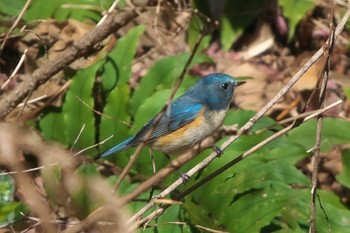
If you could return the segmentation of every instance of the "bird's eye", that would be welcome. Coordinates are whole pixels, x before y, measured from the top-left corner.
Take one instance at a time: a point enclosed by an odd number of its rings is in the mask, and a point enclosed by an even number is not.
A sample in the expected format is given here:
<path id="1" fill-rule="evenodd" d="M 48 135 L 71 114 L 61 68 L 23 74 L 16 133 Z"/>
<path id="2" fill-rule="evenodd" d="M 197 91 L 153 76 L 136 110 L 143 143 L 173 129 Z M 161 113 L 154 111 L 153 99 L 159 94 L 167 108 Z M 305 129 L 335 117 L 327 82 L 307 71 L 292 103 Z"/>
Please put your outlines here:
<path id="1" fill-rule="evenodd" d="M 229 86 L 229 83 L 224 83 L 220 85 L 222 86 L 221 87 L 225 90 L 227 90 Z"/>

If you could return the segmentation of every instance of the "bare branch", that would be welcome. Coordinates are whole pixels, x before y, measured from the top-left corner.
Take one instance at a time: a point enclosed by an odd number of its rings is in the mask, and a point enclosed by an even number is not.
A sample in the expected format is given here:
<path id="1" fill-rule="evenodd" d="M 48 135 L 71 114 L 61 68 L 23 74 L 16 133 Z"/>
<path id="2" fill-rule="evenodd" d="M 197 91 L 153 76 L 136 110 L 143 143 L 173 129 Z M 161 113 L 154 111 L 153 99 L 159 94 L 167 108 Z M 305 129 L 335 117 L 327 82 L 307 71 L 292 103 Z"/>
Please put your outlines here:
<path id="1" fill-rule="evenodd" d="M 7 114 L 15 108 L 20 102 L 24 100 L 29 93 L 37 88 L 48 80 L 54 75 L 63 69 L 77 59 L 83 56 L 88 56 L 93 49 L 94 46 L 125 25 L 138 15 L 134 9 L 126 9 L 111 13 L 104 22 L 98 27 L 88 32 L 77 41 L 59 54 L 55 60 L 51 60 L 41 66 L 32 73 L 31 77 L 19 84 L 15 89 L 5 96 L 0 99 L 0 119 L 4 118 Z"/>

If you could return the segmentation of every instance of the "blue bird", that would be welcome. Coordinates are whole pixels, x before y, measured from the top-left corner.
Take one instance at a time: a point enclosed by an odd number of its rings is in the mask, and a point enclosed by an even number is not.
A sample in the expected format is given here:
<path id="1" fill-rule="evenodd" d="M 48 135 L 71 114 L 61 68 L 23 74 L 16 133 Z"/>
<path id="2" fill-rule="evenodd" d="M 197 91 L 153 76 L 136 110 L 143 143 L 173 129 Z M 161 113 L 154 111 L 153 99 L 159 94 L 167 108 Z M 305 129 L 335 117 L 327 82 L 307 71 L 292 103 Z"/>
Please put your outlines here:
<path id="1" fill-rule="evenodd" d="M 149 146 L 154 149 L 159 150 L 167 154 L 177 154 L 182 153 L 189 149 L 219 128 L 223 123 L 226 113 L 233 98 L 233 94 L 236 87 L 245 83 L 244 81 L 237 81 L 231 76 L 221 73 L 214 73 L 202 77 L 181 96 L 173 101 L 158 122 L 155 122 L 157 115 L 147 122 L 140 131 L 133 136 L 105 151 L 96 157 L 96 160 L 100 158 L 105 157 L 114 153 L 134 147 L 138 146 L 143 141 Z M 146 137 L 150 130 L 154 130 L 147 139 Z"/>

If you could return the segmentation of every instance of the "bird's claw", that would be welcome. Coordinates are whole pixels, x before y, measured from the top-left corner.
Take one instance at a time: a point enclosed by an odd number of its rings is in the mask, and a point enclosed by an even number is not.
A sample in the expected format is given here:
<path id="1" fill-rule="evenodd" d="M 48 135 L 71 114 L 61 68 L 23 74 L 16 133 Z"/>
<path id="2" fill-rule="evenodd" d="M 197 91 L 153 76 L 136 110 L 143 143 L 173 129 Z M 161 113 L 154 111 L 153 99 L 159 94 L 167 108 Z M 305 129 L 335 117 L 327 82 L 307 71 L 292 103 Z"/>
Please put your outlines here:
<path id="1" fill-rule="evenodd" d="M 218 146 L 214 145 L 213 144 L 212 148 L 215 153 L 216 153 L 218 158 L 220 158 L 223 153 L 223 152 Z"/>
<path id="2" fill-rule="evenodd" d="M 182 180 L 183 184 L 185 184 L 190 178 L 190 176 L 185 173 L 181 172 L 183 171 L 178 170 L 180 174 L 180 176 Z"/>

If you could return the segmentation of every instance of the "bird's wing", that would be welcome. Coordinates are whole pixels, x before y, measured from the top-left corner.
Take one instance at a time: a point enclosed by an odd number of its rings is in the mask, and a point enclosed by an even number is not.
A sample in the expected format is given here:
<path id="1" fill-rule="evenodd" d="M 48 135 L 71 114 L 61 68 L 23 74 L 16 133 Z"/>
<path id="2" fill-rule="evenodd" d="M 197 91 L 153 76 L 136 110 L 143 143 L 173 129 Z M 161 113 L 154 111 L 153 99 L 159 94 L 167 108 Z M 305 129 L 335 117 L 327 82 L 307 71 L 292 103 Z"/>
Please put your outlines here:
<path id="1" fill-rule="evenodd" d="M 156 119 L 158 115 L 153 118 L 147 123 L 144 126 L 135 136 L 131 144 L 137 144 L 144 140 L 148 142 L 152 142 L 158 138 L 176 130 L 186 125 L 195 120 L 199 113 L 203 109 L 204 105 L 193 100 L 188 98 L 184 99 L 178 99 L 172 103 L 168 109 L 163 115 L 157 125 L 154 124 Z M 147 134 L 152 128 L 154 130 L 149 138 L 145 138 Z"/>

